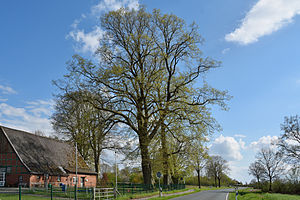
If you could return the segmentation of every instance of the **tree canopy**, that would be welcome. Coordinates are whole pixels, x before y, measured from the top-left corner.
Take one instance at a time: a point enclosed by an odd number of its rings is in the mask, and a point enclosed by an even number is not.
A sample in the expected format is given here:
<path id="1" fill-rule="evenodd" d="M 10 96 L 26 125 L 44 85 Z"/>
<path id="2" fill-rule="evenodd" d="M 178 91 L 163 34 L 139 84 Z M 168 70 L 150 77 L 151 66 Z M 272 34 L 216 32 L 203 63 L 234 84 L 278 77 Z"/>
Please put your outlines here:
<path id="1" fill-rule="evenodd" d="M 215 181 L 215 185 L 217 188 L 217 179 L 218 181 L 219 188 L 221 185 L 221 180 L 226 174 L 229 170 L 228 163 L 228 161 L 227 161 L 220 156 L 211 156 L 206 166 L 208 175 L 212 177 L 214 177 Z"/>
<path id="2" fill-rule="evenodd" d="M 281 136 L 278 143 L 279 146 L 284 153 L 287 158 L 288 162 L 294 164 L 300 164 L 300 117 L 296 115 L 297 116 L 286 117 L 284 118 L 284 122 L 285 123 L 281 124 L 281 128 L 284 132 Z"/>
<path id="3" fill-rule="evenodd" d="M 57 95 L 55 109 L 55 111 L 52 116 L 51 119 L 54 130 L 62 136 L 76 144 L 79 152 L 84 159 L 90 163 L 94 167 L 96 172 L 98 173 L 100 169 L 99 163 L 100 156 L 103 149 L 109 148 L 108 138 L 108 134 L 114 129 L 116 122 L 113 115 L 109 113 L 101 112 L 94 108 L 93 104 L 90 103 L 81 98 L 83 96 L 93 96 L 89 92 L 79 91 L 65 93 L 61 95 Z"/>
<path id="4" fill-rule="evenodd" d="M 277 153 L 274 149 L 268 148 L 263 148 L 256 154 L 257 161 L 259 164 L 259 165 L 263 167 L 263 176 L 267 178 L 269 181 L 269 191 L 272 191 L 272 183 L 274 179 L 279 177 L 283 171 L 284 169 L 283 157 L 282 153 L 278 152 Z"/>
<path id="5" fill-rule="evenodd" d="M 152 177 L 151 161 L 149 149 L 151 142 L 159 133 L 162 137 L 161 143 L 167 142 L 166 134 L 172 134 L 169 124 L 176 122 L 179 126 L 185 127 L 186 135 L 198 134 L 198 136 L 204 136 L 209 129 L 213 129 L 216 125 L 215 121 L 211 116 L 210 105 L 217 105 L 226 110 L 226 101 L 230 99 L 226 91 L 221 91 L 211 87 L 206 82 L 204 77 L 207 72 L 219 66 L 219 62 L 203 56 L 199 48 L 204 39 L 198 34 L 198 28 L 196 24 L 186 25 L 183 20 L 172 14 L 161 14 L 159 10 L 155 10 L 151 13 L 146 12 L 144 7 L 137 10 L 122 9 L 105 14 L 101 19 L 101 25 L 105 33 L 103 37 L 99 42 L 99 47 L 96 53 L 99 58 L 97 62 L 75 55 L 68 65 L 69 72 L 59 85 L 63 93 L 70 93 L 78 91 L 88 91 L 91 95 L 82 95 L 80 98 L 89 103 L 97 110 L 114 115 L 116 123 L 123 124 L 138 136 L 142 162 L 142 171 L 145 184 L 150 184 Z M 171 154 L 165 148 L 165 155 Z"/>

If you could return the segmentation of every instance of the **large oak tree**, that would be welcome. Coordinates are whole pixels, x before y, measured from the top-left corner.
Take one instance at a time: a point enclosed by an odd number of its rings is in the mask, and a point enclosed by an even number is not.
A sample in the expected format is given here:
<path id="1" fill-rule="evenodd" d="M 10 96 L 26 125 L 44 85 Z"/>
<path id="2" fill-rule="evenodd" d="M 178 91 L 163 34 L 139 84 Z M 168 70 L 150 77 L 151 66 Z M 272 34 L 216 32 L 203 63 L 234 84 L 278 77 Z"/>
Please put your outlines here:
<path id="1" fill-rule="evenodd" d="M 202 112 L 210 115 L 208 105 L 217 104 L 226 109 L 225 100 L 229 99 L 226 92 L 217 90 L 208 86 L 202 78 L 211 69 L 218 67 L 219 63 L 209 58 L 203 57 L 199 47 L 203 40 L 198 32 L 198 27 L 194 24 L 187 26 L 184 21 L 174 15 L 162 14 L 156 9 L 151 13 L 146 12 L 144 7 L 137 10 L 122 9 L 105 14 L 101 19 L 101 25 L 105 33 L 99 44 L 97 52 L 99 59 L 98 63 L 83 58 L 75 54 L 69 65 L 69 72 L 60 86 L 63 91 L 67 93 L 80 90 L 88 91 L 96 96 L 101 96 L 92 101 L 90 96 L 84 100 L 91 103 L 96 109 L 112 114 L 117 118 L 116 123 L 122 123 L 131 129 L 138 137 L 141 155 L 144 184 L 151 184 L 151 160 L 149 150 L 150 142 L 160 133 L 162 142 L 168 143 L 166 137 L 169 119 L 176 113 L 177 119 L 189 126 L 199 123 L 209 125 L 209 121 L 194 121 L 196 113 L 201 120 Z M 166 151 L 163 156 L 167 157 L 170 152 Z M 108 108 L 107 104 L 114 106 Z"/>

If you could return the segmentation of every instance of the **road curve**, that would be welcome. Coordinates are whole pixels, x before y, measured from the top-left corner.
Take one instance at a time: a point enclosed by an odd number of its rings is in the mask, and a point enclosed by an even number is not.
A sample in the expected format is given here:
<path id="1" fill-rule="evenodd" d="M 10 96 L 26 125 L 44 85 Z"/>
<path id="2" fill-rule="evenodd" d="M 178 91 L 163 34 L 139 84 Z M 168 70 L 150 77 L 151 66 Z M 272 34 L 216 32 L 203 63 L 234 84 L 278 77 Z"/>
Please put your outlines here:
<path id="1" fill-rule="evenodd" d="M 171 199 L 174 200 L 226 200 L 226 197 L 229 192 L 233 191 L 233 189 L 225 189 L 221 190 L 215 190 L 203 191 L 196 193 L 175 198 Z"/>

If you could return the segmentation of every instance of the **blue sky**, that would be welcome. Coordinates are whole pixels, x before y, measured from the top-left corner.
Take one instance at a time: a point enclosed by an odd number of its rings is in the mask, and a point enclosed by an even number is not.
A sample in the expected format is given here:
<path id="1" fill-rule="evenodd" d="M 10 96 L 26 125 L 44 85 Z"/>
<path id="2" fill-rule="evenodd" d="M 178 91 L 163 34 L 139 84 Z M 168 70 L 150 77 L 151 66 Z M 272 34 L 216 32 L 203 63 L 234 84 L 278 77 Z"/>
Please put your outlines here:
<path id="1" fill-rule="evenodd" d="M 226 89 L 233 98 L 228 104 L 231 110 L 225 112 L 213 107 L 213 114 L 223 128 L 221 132 L 215 133 L 211 140 L 211 153 L 222 155 L 230 162 L 231 169 L 231 176 L 244 182 L 252 180 L 247 174 L 248 163 L 253 162 L 254 156 L 258 148 L 269 143 L 281 134 L 280 127 L 284 116 L 299 114 L 300 102 L 300 57 L 299 53 L 300 43 L 299 37 L 300 29 L 300 2 L 296 0 L 213 0 L 209 1 L 189 0 L 101 0 L 27 1 L 18 1 L 13 0 L 0 2 L 0 62 L 0 124 L 29 131 L 41 130 L 47 134 L 52 132 L 49 117 L 53 110 L 53 94 L 57 92 L 51 81 L 61 78 L 66 72 L 66 63 L 75 52 L 90 57 L 97 46 L 97 40 L 102 34 L 98 19 L 101 13 L 124 6 L 134 8 L 144 4 L 150 12 L 154 8 L 158 8 L 164 13 L 172 13 L 182 18 L 188 23 L 196 22 L 200 28 L 200 34 L 205 38 L 205 42 L 201 48 L 204 54 L 222 62 L 222 66 L 208 74 L 206 79 L 209 84 L 219 89 Z"/>

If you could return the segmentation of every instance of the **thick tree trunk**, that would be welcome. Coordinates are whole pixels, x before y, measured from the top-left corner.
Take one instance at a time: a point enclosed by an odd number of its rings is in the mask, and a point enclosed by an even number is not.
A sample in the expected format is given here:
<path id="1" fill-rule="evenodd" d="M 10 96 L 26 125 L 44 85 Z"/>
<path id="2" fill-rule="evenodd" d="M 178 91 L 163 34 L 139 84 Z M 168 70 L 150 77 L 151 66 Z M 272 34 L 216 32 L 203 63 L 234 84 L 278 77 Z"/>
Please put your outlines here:
<path id="1" fill-rule="evenodd" d="M 176 176 L 171 176 L 173 183 L 174 184 L 179 184 L 179 178 Z"/>
<path id="2" fill-rule="evenodd" d="M 148 146 L 149 148 L 149 142 L 148 142 L 146 137 L 139 137 L 140 148 L 141 152 L 142 164 L 142 170 L 144 182 L 144 184 L 149 185 L 151 185 L 152 173 L 151 168 L 151 164 L 149 152 Z"/>
<path id="3" fill-rule="evenodd" d="M 200 170 L 195 170 L 197 171 L 198 181 L 198 187 L 201 188 L 201 183 L 200 180 L 201 182 L 200 177 Z"/>
<path id="4" fill-rule="evenodd" d="M 100 177 L 101 177 L 99 173 L 100 170 L 99 161 L 98 162 L 99 158 L 98 159 L 94 158 L 95 171 L 97 174 L 97 179 L 96 180 L 98 185 L 100 182 Z"/>
<path id="5" fill-rule="evenodd" d="M 272 191 L 272 178 L 270 178 L 269 181 L 269 191 Z"/>
<path id="6" fill-rule="evenodd" d="M 215 177 L 215 187 L 217 187 L 217 177 L 215 175 L 214 179 Z"/>
<path id="7" fill-rule="evenodd" d="M 97 174 L 97 184 L 100 184 L 101 180 L 101 176 L 100 161 L 100 157 L 102 150 L 101 150 L 97 152 L 94 152 L 94 163 L 95 171 Z"/>
<path id="8" fill-rule="evenodd" d="M 219 189 L 221 186 L 220 182 L 221 178 L 218 178 L 218 183 Z"/>
<path id="9" fill-rule="evenodd" d="M 163 161 L 163 184 L 165 185 L 169 185 L 169 162 L 167 144 L 166 138 L 165 125 L 163 122 L 161 125 L 161 143 L 162 147 Z"/>

